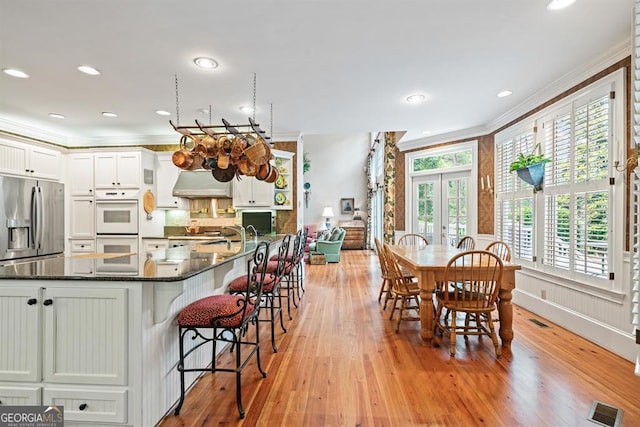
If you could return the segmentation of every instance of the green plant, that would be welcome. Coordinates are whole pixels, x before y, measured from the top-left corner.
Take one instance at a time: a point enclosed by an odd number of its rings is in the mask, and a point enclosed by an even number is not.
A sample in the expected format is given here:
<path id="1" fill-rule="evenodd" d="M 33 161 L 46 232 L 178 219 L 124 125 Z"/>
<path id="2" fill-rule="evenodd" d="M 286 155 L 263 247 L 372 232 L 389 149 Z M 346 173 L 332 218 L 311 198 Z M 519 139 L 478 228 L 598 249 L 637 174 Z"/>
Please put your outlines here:
<path id="1" fill-rule="evenodd" d="M 535 164 L 542 163 L 547 163 L 552 161 L 539 152 L 536 155 L 536 149 L 539 149 L 539 144 L 537 144 L 532 153 L 526 154 L 520 153 L 517 159 L 510 164 L 509 171 L 512 172 L 518 169 L 524 168 Z"/>

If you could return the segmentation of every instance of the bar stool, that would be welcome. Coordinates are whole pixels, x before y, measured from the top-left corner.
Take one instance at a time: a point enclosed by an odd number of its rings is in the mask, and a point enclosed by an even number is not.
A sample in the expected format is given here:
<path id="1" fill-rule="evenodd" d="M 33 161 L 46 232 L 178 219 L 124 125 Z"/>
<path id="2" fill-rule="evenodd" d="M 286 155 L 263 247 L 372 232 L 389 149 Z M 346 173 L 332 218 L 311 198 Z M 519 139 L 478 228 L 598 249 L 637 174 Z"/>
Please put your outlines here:
<path id="1" fill-rule="evenodd" d="M 242 405 L 241 386 L 241 372 L 255 353 L 258 369 L 264 379 L 266 375 L 261 366 L 260 356 L 258 319 L 261 299 L 263 294 L 263 280 L 266 275 L 267 257 L 269 253 L 269 242 L 260 242 L 256 248 L 252 256 L 248 261 L 246 278 L 248 285 L 244 293 L 216 295 L 203 298 L 190 304 L 181 311 L 177 319 L 179 334 L 179 360 L 177 369 L 180 373 L 181 396 L 174 413 L 178 416 L 184 402 L 185 394 L 185 372 L 234 372 L 236 376 L 236 399 L 240 418 L 244 418 L 245 412 Z M 212 352 L 211 365 L 207 367 L 185 368 L 185 358 L 195 350 L 206 343 L 212 343 Z M 231 343 L 231 351 L 235 351 L 235 368 L 216 367 L 216 342 Z M 255 337 L 253 341 L 246 333 L 251 323 L 255 325 Z M 249 346 L 251 350 L 244 360 L 240 355 L 243 345 Z M 189 340 L 196 344 L 185 352 L 185 339 L 189 333 Z M 212 331 L 211 337 L 204 336 L 201 329 L 207 329 Z"/>
<path id="2" fill-rule="evenodd" d="M 281 328 L 285 334 L 287 331 L 283 322 L 282 306 L 281 283 L 285 270 L 291 235 L 285 235 L 281 243 L 276 256 L 276 260 L 267 262 L 266 267 L 265 274 L 263 278 L 263 291 L 260 305 L 269 311 L 269 319 L 259 319 L 259 321 L 268 321 L 271 325 L 271 340 L 273 351 L 277 353 L 277 347 L 275 341 L 275 324 L 276 316 L 279 316 Z M 245 292 L 249 282 L 247 276 L 243 275 L 232 280 L 228 286 L 230 294 L 241 294 Z"/>
<path id="3" fill-rule="evenodd" d="M 286 294 L 289 319 L 292 320 L 291 309 L 292 302 L 294 307 L 298 307 L 296 300 L 296 293 L 299 301 L 302 294 L 301 292 L 303 276 L 302 271 L 302 263 L 304 256 L 304 249 L 306 242 L 306 232 L 299 230 L 296 234 L 294 241 L 293 248 L 288 255 L 283 278 L 283 283 L 281 288 Z"/>

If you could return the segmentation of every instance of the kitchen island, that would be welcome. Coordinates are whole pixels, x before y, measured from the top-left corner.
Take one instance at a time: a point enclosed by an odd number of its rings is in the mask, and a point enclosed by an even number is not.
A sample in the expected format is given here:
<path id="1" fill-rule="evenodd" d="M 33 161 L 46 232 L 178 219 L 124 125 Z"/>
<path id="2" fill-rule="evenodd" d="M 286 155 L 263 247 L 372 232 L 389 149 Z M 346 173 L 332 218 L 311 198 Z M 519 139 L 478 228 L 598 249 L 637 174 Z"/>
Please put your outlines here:
<path id="1" fill-rule="evenodd" d="M 0 400 L 2 405 L 63 405 L 65 421 L 71 425 L 114 425 L 153 426 L 170 410 L 180 395 L 179 376 L 175 368 L 178 360 L 178 334 L 175 319 L 180 310 L 191 302 L 206 296 L 224 293 L 229 280 L 246 272 L 246 260 L 253 252 L 256 242 L 224 242 L 220 244 L 196 244 L 159 250 L 146 259 L 138 259 L 138 255 L 130 254 L 140 266 L 137 274 L 126 273 L 77 274 L 74 262 L 110 262 L 116 267 L 118 259 L 101 254 L 87 254 L 80 257 L 63 257 L 40 260 L 0 267 L 0 341 L 3 348 L 0 352 Z M 211 359 L 210 351 L 201 348 L 193 352 L 194 363 L 207 364 Z M 196 373 L 186 377 L 189 383 L 195 381 Z M 269 251 L 276 251 L 278 242 L 277 238 Z"/>

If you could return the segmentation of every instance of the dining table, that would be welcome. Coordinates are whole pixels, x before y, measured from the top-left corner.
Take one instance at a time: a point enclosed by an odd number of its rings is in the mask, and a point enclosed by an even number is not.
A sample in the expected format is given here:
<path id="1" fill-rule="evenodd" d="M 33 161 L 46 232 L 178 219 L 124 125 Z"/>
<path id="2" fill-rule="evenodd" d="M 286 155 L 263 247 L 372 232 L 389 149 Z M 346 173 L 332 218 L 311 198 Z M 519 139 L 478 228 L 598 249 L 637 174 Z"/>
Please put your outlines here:
<path id="1" fill-rule="evenodd" d="M 450 258 L 464 251 L 448 245 L 429 245 L 421 247 L 413 246 L 389 245 L 399 264 L 408 270 L 417 278 L 420 291 L 420 337 L 429 344 L 433 344 L 434 330 L 434 312 L 433 293 L 438 282 L 444 281 L 444 273 Z M 503 262 L 503 274 L 498 298 L 499 334 L 503 348 L 510 349 L 514 334 L 512 327 L 513 318 L 512 291 L 516 287 L 515 272 L 522 268 L 519 264 L 511 262 Z"/>

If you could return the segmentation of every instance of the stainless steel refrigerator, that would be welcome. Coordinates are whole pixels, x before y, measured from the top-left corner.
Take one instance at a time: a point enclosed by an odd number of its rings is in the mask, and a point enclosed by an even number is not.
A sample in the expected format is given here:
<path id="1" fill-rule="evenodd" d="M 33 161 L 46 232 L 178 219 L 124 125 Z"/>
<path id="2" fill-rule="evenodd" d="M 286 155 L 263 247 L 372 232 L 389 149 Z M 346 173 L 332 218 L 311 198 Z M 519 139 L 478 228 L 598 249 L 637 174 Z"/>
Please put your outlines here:
<path id="1" fill-rule="evenodd" d="M 14 177 L 0 176 L 0 261 L 15 260 L 24 258 L 62 253 L 64 249 L 64 185 L 60 183 Z"/>

